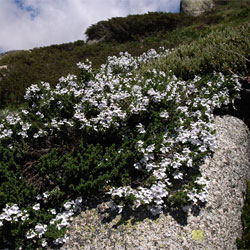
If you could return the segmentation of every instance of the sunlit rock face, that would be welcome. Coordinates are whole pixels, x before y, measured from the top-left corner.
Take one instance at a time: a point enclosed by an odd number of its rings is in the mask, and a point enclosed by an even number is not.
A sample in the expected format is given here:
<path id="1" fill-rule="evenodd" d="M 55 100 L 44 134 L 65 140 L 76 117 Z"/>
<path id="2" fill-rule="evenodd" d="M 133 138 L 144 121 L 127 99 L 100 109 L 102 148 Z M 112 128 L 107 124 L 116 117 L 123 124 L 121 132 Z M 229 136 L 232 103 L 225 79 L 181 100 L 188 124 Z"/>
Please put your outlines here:
<path id="1" fill-rule="evenodd" d="M 214 6 L 213 0 L 181 0 L 181 12 L 187 15 L 197 16 L 207 11 L 210 11 Z"/>

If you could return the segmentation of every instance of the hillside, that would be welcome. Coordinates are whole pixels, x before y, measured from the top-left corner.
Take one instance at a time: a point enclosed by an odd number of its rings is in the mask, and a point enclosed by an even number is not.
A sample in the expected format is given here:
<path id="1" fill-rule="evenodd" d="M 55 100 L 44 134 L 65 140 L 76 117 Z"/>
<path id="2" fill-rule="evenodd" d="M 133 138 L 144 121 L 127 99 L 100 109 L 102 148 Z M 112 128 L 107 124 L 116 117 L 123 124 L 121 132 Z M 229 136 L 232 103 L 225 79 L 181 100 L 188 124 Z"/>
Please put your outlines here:
<path id="1" fill-rule="evenodd" d="M 75 66 L 79 61 L 83 61 L 87 58 L 92 61 L 94 68 L 97 68 L 106 61 L 107 56 L 117 55 L 122 51 L 128 51 L 131 55 L 136 56 L 152 48 L 156 49 L 161 46 L 168 48 L 174 48 L 182 44 L 188 44 L 197 38 L 205 36 L 212 31 L 226 26 L 234 28 L 249 20 L 249 4 L 245 2 L 233 2 L 228 5 L 218 4 L 215 11 L 199 17 L 186 17 L 181 14 L 163 13 L 150 13 L 143 15 L 133 15 L 126 18 L 113 18 L 107 21 L 97 23 L 88 28 L 86 32 L 89 40 L 99 39 L 105 35 L 100 32 L 106 32 L 106 40 L 96 44 L 88 44 L 83 41 L 46 47 L 33 49 L 28 51 L 19 51 L 7 55 L 0 59 L 0 65 L 8 65 L 8 71 L 1 72 L 2 78 L 0 88 L 0 106 L 3 107 L 7 105 L 15 106 L 23 102 L 23 97 L 26 87 L 41 81 L 45 81 L 55 85 L 60 77 L 69 73 L 79 73 Z"/>
<path id="2" fill-rule="evenodd" d="M 219 1 L 213 11 L 197 17 L 189 17 L 181 14 L 157 13 L 130 16 L 126 18 L 115 18 L 92 25 L 86 32 L 89 41 L 102 40 L 92 44 L 81 41 L 23 51 L 17 51 L 0 58 L 0 65 L 7 65 L 0 70 L 0 105 L 0 242 L 5 249 L 42 249 L 50 247 L 59 248 L 66 240 L 66 233 L 73 217 L 100 200 L 110 201 L 108 210 L 110 217 L 121 214 L 118 224 L 126 225 L 130 215 L 138 211 L 155 218 L 165 211 L 185 211 L 189 208 L 198 209 L 211 202 L 208 190 L 209 183 L 220 179 L 219 175 L 213 180 L 214 171 L 204 178 L 201 166 L 215 155 L 214 166 L 222 158 L 223 168 L 218 164 L 218 171 L 227 172 L 226 166 L 242 164 L 240 176 L 248 172 L 248 162 L 246 158 L 249 132 L 243 122 L 236 118 L 215 118 L 215 114 L 236 110 L 243 86 L 249 85 L 250 25 L 250 5 L 248 1 L 227 2 Z M 235 189 L 229 176 L 227 182 L 230 192 Z M 238 172 L 232 167 L 229 172 L 238 178 Z M 237 136 L 229 137 L 238 125 Z M 248 229 L 248 221 L 244 218 L 245 234 Z M 194 238 L 200 235 L 200 230 L 195 230 Z M 86 225 L 82 231 L 93 230 Z M 236 246 L 236 239 L 231 239 L 231 244 Z M 220 149 L 215 147 L 219 139 Z M 244 248 L 244 242 L 239 242 L 240 246 Z M 221 210 L 227 209 L 227 202 Z M 245 121 L 249 121 L 249 117 L 244 117 Z M 228 158 L 223 161 L 225 153 Z"/>

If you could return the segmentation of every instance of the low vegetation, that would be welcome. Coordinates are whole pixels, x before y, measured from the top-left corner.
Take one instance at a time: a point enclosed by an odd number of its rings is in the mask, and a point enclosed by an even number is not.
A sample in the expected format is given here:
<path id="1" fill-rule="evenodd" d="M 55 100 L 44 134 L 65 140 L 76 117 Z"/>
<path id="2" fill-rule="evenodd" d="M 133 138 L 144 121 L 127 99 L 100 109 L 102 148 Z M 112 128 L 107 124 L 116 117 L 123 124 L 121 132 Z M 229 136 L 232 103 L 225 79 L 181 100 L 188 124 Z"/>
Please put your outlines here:
<path id="1" fill-rule="evenodd" d="M 167 207 L 183 208 L 187 206 L 204 204 L 208 198 L 207 185 L 209 181 L 201 176 L 199 167 L 206 157 L 212 154 L 215 147 L 214 110 L 224 108 L 237 98 L 241 89 L 240 79 L 249 74 L 249 14 L 249 6 L 242 2 L 231 10 L 219 5 L 217 11 L 200 17 L 198 25 L 205 24 L 198 29 L 192 18 L 189 24 L 181 25 L 177 20 L 173 30 L 159 29 L 152 37 L 152 31 L 142 33 L 143 42 L 139 42 L 137 37 L 131 36 L 130 41 L 112 39 L 108 42 L 91 45 L 79 42 L 19 52 L 2 58 L 0 62 L 9 67 L 1 72 L 1 103 L 0 146 L 0 242 L 5 248 L 16 249 L 40 249 L 63 244 L 67 239 L 66 231 L 72 217 L 83 209 L 91 198 L 103 195 L 110 198 L 110 208 L 122 214 L 125 208 L 134 209 L 145 207 L 155 216 Z M 178 20 L 178 14 L 157 14 L 149 13 L 150 18 L 157 17 L 153 25 L 166 15 Z M 112 27 L 121 23 L 127 20 L 119 18 L 109 22 Z M 126 22 L 134 24 L 140 16 L 131 16 Z M 98 30 L 98 24 L 88 29 L 95 34 Z M 164 44 L 168 46 L 144 51 L 150 46 L 154 48 Z M 15 109 L 5 108 L 8 102 L 14 105 Z M 57 74 L 66 75 L 56 83 Z M 79 60 L 83 61 L 73 70 L 73 65 Z M 203 20 L 217 20 L 210 25 Z M 113 47 L 114 55 L 108 54 Z M 144 14 L 142 20 L 149 20 Z M 128 32 L 133 28 L 127 25 Z M 134 53 L 123 52 L 128 49 Z M 172 46 L 171 42 L 176 42 L 176 46 Z"/>
<path id="2" fill-rule="evenodd" d="M 208 195 L 206 187 L 208 181 L 200 175 L 199 167 L 205 156 L 209 155 L 215 145 L 212 109 L 225 105 L 238 96 L 240 85 L 236 75 L 228 77 L 220 73 L 184 81 L 176 77 L 172 71 L 159 71 L 149 68 L 141 72 L 141 68 L 172 56 L 174 52 L 162 49 L 162 53 L 151 50 L 147 53 L 135 58 L 127 53 L 122 54 L 118 57 L 109 57 L 107 63 L 94 72 L 89 62 L 77 64 L 82 71 L 78 78 L 72 74 L 62 78 L 54 88 L 48 83 L 43 82 L 37 85 L 32 85 L 27 89 L 24 97 L 27 101 L 26 106 L 18 111 L 2 113 L 2 122 L 0 126 L 1 150 L 2 155 L 1 198 L 0 230 L 1 240 L 6 247 L 32 249 L 36 247 L 63 243 L 65 230 L 70 218 L 80 209 L 83 201 L 101 193 L 111 194 L 111 207 L 121 213 L 124 207 L 135 209 L 144 205 L 156 216 L 165 206 L 178 207 L 206 202 Z"/>
<path id="3" fill-rule="evenodd" d="M 242 213 L 243 234 L 243 235 L 241 239 L 237 239 L 237 245 L 238 249 L 249 249 L 250 243 L 250 182 L 247 183 L 246 198 Z"/>

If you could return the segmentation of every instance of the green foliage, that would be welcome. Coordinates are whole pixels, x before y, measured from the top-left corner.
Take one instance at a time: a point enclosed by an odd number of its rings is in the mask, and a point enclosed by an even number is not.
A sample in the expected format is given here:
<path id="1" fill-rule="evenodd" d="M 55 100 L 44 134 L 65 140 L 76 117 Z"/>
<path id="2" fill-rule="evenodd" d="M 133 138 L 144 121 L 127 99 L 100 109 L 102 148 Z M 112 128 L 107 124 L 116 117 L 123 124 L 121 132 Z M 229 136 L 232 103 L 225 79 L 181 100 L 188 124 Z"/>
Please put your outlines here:
<path id="1" fill-rule="evenodd" d="M 192 17 L 187 17 L 175 14 L 170 13 L 154 12 L 149 12 L 148 14 L 140 15 L 130 15 L 126 18 L 118 17 L 110 19 L 107 21 L 101 21 L 91 26 L 87 29 L 85 33 L 89 40 L 102 40 L 108 42 L 113 41 L 122 42 L 135 40 L 142 39 L 146 36 L 151 33 L 156 33 L 160 31 L 171 31 L 175 29 L 179 26 L 185 26 L 189 25 L 199 18 Z"/>
<path id="2" fill-rule="evenodd" d="M 1 105 L 22 103 L 24 90 L 28 87 L 25 96 L 27 102 L 17 111 L 3 110 L 0 115 L 0 212 L 0 241 L 3 246 L 16 249 L 22 246 L 26 249 L 36 249 L 47 244 L 63 243 L 63 239 L 68 223 L 67 218 L 80 211 L 82 195 L 85 204 L 90 199 L 109 192 L 114 200 L 119 204 L 118 208 L 129 207 L 148 206 L 152 213 L 158 213 L 163 202 L 170 206 L 182 207 L 190 204 L 206 201 L 207 193 L 205 187 L 207 180 L 200 178 L 199 166 L 210 152 L 214 138 L 214 131 L 212 127 L 212 109 L 227 104 L 238 96 L 239 86 L 236 78 L 213 73 L 219 71 L 228 75 L 234 73 L 244 75 L 248 74 L 249 40 L 249 25 L 246 21 L 250 14 L 241 5 L 229 10 L 221 5 L 216 12 L 204 16 L 188 18 L 177 14 L 152 13 L 112 19 L 106 22 L 101 22 L 87 29 L 90 38 L 101 38 L 104 34 L 110 42 L 88 45 L 81 41 L 25 51 L 21 51 L 3 57 L 0 62 L 9 65 L 8 70 L 2 73 L 0 89 Z M 108 62 L 101 68 L 97 68 L 110 56 L 127 50 L 133 55 L 137 55 L 150 48 L 155 48 L 164 45 L 169 48 L 177 46 L 175 50 L 156 53 L 153 49 L 139 58 L 134 58 L 128 54 L 121 54 L 120 57 L 109 57 Z M 90 65 L 80 64 L 81 69 L 75 69 L 75 63 L 86 58 L 93 61 L 94 69 L 85 69 Z M 56 79 L 69 72 L 74 73 L 79 77 L 70 75 L 55 86 Z M 244 216 L 243 224 L 248 228 L 247 212 L 243 212 Z M 42 80 L 46 82 L 29 86 Z"/>
<path id="3" fill-rule="evenodd" d="M 154 63 L 152 63 L 152 68 L 156 68 L 163 71 L 172 70 L 175 75 L 184 79 L 191 79 L 196 75 L 208 75 L 215 71 L 227 74 L 235 73 L 242 75 L 247 75 L 248 73 L 249 56 L 250 52 L 250 40 L 245 38 L 250 35 L 250 28 L 249 24 L 244 24 L 236 28 L 226 27 L 213 31 L 204 37 L 198 39 L 187 45 L 182 45 L 172 52 L 172 56 L 165 59 L 158 60 Z M 148 70 L 147 66 L 145 70 Z"/>
<path id="4" fill-rule="evenodd" d="M 105 142 L 99 143 L 95 143 L 96 138 L 92 138 L 92 143 L 89 142 L 81 143 L 76 149 L 69 153 L 60 155 L 54 150 L 42 157 L 41 158 L 36 166 L 39 176 L 44 180 L 43 185 L 47 188 L 51 189 L 59 185 L 62 192 L 80 195 L 84 195 L 85 198 L 105 192 L 105 187 L 108 183 L 117 186 L 126 181 L 127 176 L 129 176 L 130 163 L 135 157 L 135 153 L 132 151 L 128 151 L 117 155 L 117 150 L 114 144 L 105 146 Z"/>
<path id="5" fill-rule="evenodd" d="M 33 49 L 28 51 L 17 51 L 6 55 L 0 59 L 0 65 L 8 65 L 8 70 L 0 70 L 0 107 L 8 107 L 12 106 L 16 107 L 24 101 L 23 96 L 27 87 L 42 81 L 49 82 L 54 86 L 60 77 L 69 73 L 78 74 L 79 70 L 76 69 L 75 64 L 87 58 L 93 62 L 93 67 L 97 68 L 106 61 L 107 56 L 117 55 L 122 51 L 127 51 L 135 57 L 152 48 L 156 49 L 161 46 L 168 48 L 174 48 L 181 44 L 185 44 L 180 55 L 180 60 L 173 60 L 173 64 L 183 66 L 178 68 L 179 75 L 185 75 L 186 69 L 191 74 L 211 71 L 215 69 L 233 68 L 228 64 L 229 60 L 239 70 L 241 62 L 245 65 L 241 56 L 232 53 L 237 53 L 243 56 L 248 57 L 244 46 L 249 46 L 242 44 L 243 40 L 248 41 L 244 38 L 250 36 L 246 33 L 243 37 L 239 37 L 234 41 L 229 41 L 231 45 L 226 45 L 224 49 L 223 43 L 228 42 L 219 37 L 219 34 L 224 28 L 241 31 L 242 23 L 249 21 L 249 3 L 246 1 L 231 1 L 224 5 L 218 5 L 215 11 L 199 17 L 186 17 L 180 14 L 164 13 L 150 13 L 142 15 L 132 15 L 126 18 L 114 18 L 108 21 L 104 21 L 90 27 L 86 32 L 90 39 L 98 39 L 103 36 L 102 32 L 107 32 L 110 41 L 90 45 L 82 41 Z M 216 31 L 218 29 L 218 39 L 213 40 L 209 39 L 209 34 Z M 226 57 L 222 65 L 215 62 L 225 56 Z M 203 57 L 203 46 L 208 49 Z M 187 48 L 190 43 L 193 47 L 192 51 Z M 200 63 L 204 66 L 200 71 L 198 68 Z M 199 43 L 194 42 L 197 38 L 201 38 Z M 182 56 L 191 58 L 186 59 L 182 62 Z M 213 57 L 209 56 L 211 51 L 213 52 Z M 238 52 L 237 41 L 240 46 Z M 186 49 L 191 52 L 186 54 Z M 208 63 L 211 58 L 212 62 Z M 105 29 L 101 29 L 104 25 Z"/>
<path id="6" fill-rule="evenodd" d="M 6 148 L 0 144 L 0 201 L 0 210 L 4 207 L 6 203 L 17 203 L 21 205 L 25 205 L 26 203 L 30 201 L 31 197 L 35 195 L 35 190 L 33 186 L 28 184 L 24 181 L 24 177 L 19 164 L 18 165 L 18 160 L 14 155 L 13 151 Z"/>
<path id="7" fill-rule="evenodd" d="M 198 200 L 205 202 L 207 195 L 204 187 L 207 181 L 199 176 L 199 165 L 208 153 L 208 146 L 213 137 L 213 130 L 210 129 L 211 115 L 207 109 L 207 101 L 214 107 L 229 102 L 230 98 L 234 98 L 237 91 L 237 81 L 219 74 L 202 78 L 198 77 L 185 83 L 179 80 L 170 72 L 151 70 L 144 72 L 139 69 L 157 58 L 172 56 L 170 51 L 163 51 L 158 54 L 153 49 L 146 54 L 134 59 L 127 52 L 118 57 L 109 58 L 107 64 L 95 72 L 90 66 L 90 62 L 77 65 L 83 69 L 78 81 L 76 76 L 70 75 L 66 78 L 61 78 L 60 83 L 53 88 L 47 83 L 42 82 L 27 89 L 25 96 L 27 100 L 25 107 L 18 112 L 3 112 L 0 127 L 1 146 L 0 151 L 1 155 L 0 170 L 2 183 L 0 187 L 2 213 L 0 217 L 0 239 L 4 246 L 17 248 L 21 246 L 30 249 L 43 245 L 61 243 L 68 223 L 67 218 L 79 210 L 81 196 L 87 201 L 92 198 L 110 192 L 114 201 L 119 202 L 119 208 L 133 206 L 148 206 L 153 214 L 158 213 L 162 203 L 180 207 Z M 193 125 L 199 126 L 197 137 L 202 142 L 201 132 L 205 138 L 210 138 L 202 147 L 190 138 Z M 203 97 L 202 102 L 198 101 L 196 92 Z M 106 77 L 112 77 L 108 82 Z"/>
<path id="8" fill-rule="evenodd" d="M 242 218 L 243 230 L 243 234 L 241 239 L 238 238 L 237 241 L 237 248 L 240 249 L 250 249 L 250 182 L 248 182 L 247 184 L 246 195 L 246 199 L 243 208 L 241 218 Z"/>
<path id="9" fill-rule="evenodd" d="M 25 207 L 27 203 L 33 202 L 33 198 L 36 194 L 37 190 L 33 185 L 27 183 L 24 177 L 20 167 L 17 162 L 18 162 L 14 155 L 12 151 L 4 147 L 0 144 L 0 199 L 0 209 L 2 210 L 5 206 L 5 205 L 10 203 L 14 204 L 18 204 L 22 207 Z M 2 246 L 4 245 L 8 246 L 11 241 L 11 246 L 19 246 L 26 231 L 26 225 L 21 223 L 11 223 L 6 221 L 2 227 L 0 227 L 0 241 Z"/>

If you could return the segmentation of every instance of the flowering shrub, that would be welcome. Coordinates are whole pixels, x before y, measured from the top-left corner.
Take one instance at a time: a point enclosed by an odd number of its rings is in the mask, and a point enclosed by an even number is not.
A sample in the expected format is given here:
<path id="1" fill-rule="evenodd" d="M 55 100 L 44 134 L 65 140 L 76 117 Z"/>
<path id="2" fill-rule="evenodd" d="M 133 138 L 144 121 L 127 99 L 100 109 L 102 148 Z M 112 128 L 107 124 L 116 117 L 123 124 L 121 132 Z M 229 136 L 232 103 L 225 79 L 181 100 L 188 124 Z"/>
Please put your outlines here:
<path id="1" fill-rule="evenodd" d="M 44 82 L 30 86 L 25 93 L 26 107 L 17 112 L 5 114 L 0 125 L 0 142 L 4 149 L 2 155 L 10 154 L 11 158 L 3 157 L 0 163 L 0 178 L 4 180 L 0 192 L 4 198 L 0 202 L 0 240 L 6 247 L 32 249 L 36 247 L 45 247 L 49 244 L 61 244 L 67 239 L 66 230 L 72 216 L 80 210 L 89 197 L 103 193 L 111 196 L 111 208 L 121 212 L 126 205 L 134 209 L 145 205 L 154 215 L 160 213 L 165 206 L 184 206 L 207 202 L 209 181 L 202 177 L 199 171 L 199 167 L 205 157 L 215 149 L 215 131 L 213 123 L 213 110 L 227 104 L 239 95 L 240 86 L 236 75 L 228 77 L 218 73 L 203 78 L 196 76 L 192 80 L 184 81 L 178 78 L 170 71 L 158 71 L 154 69 L 140 71 L 141 67 L 171 56 L 172 51 L 160 47 L 159 52 L 152 50 L 138 57 L 133 57 L 127 53 L 121 53 L 119 57 L 109 57 L 106 64 L 102 65 L 98 71 L 93 72 L 90 61 L 77 64 L 82 71 L 80 76 L 69 75 L 61 78 L 55 88 Z M 12 193 L 2 194 L 4 187 L 13 182 L 17 186 L 16 190 L 25 193 L 22 198 L 13 197 Z M 12 179 L 18 175 L 21 183 Z M 25 200 L 27 193 L 30 198 Z"/>

